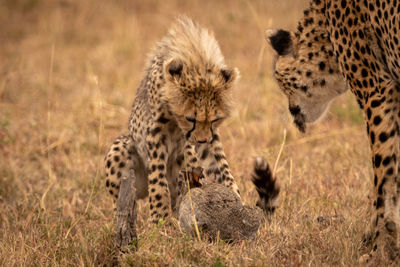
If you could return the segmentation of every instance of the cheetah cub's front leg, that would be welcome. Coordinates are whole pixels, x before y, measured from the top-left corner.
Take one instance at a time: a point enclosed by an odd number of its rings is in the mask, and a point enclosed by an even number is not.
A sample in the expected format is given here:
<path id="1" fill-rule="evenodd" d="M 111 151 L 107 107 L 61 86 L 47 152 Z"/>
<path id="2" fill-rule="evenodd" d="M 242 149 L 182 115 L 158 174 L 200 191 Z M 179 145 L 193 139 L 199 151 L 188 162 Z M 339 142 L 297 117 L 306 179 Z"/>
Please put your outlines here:
<path id="1" fill-rule="evenodd" d="M 240 198 L 240 192 L 238 187 L 231 172 L 221 143 L 220 141 L 219 134 L 218 133 L 214 134 L 213 139 L 211 145 L 212 149 L 212 153 L 214 157 L 218 167 L 221 173 L 220 177 L 217 180 L 217 182 L 225 185 L 233 190 Z"/>
<path id="2" fill-rule="evenodd" d="M 178 195 L 179 203 L 182 196 L 188 191 L 188 187 L 198 187 L 202 185 L 216 182 L 225 185 L 233 190 L 240 197 L 239 189 L 230 171 L 218 134 L 214 134 L 210 143 L 201 144 L 196 146 L 187 143 L 184 148 L 184 157 L 178 179 L 178 187 L 179 185 Z"/>
<path id="3" fill-rule="evenodd" d="M 201 187 L 204 180 L 204 176 L 203 169 L 199 163 L 200 163 L 196 153 L 195 146 L 190 144 L 191 143 L 185 142 L 183 154 L 183 159 L 180 163 L 179 168 L 180 170 L 178 176 L 178 190 L 177 201 L 175 206 L 174 213 L 178 212 L 181 200 L 184 195 L 188 192 L 189 188 Z"/>
<path id="4" fill-rule="evenodd" d="M 216 182 L 224 185 L 232 189 L 240 198 L 240 193 L 237 185 L 232 175 L 224 153 L 220 139 L 218 134 L 214 134 L 210 143 L 207 143 L 196 146 L 188 144 L 185 147 L 185 159 L 182 166 L 182 170 L 179 179 L 180 183 L 189 179 L 189 183 L 194 186 L 198 183 L 203 184 L 214 183 Z M 199 181 L 192 179 L 197 177 L 201 179 Z M 180 190 L 180 194 L 184 194 L 181 188 Z M 186 176 L 182 176 L 182 174 L 186 174 Z"/>
<path id="5" fill-rule="evenodd" d="M 216 182 L 224 185 L 233 190 L 240 197 L 239 189 L 230 170 L 218 133 L 214 133 L 212 139 L 210 143 L 201 145 L 198 149 L 198 154 L 200 158 L 200 162 L 201 166 L 205 169 L 206 182 Z"/>
<path id="6" fill-rule="evenodd" d="M 146 139 L 146 143 L 149 154 L 148 157 L 149 166 L 148 175 L 148 186 L 151 221 L 155 223 L 164 218 L 172 214 L 170 192 L 167 179 L 167 164 L 168 158 L 167 147 L 164 145 L 159 145 L 163 143 L 162 138 L 164 134 L 160 125 L 156 124 L 150 128 L 149 134 Z"/>

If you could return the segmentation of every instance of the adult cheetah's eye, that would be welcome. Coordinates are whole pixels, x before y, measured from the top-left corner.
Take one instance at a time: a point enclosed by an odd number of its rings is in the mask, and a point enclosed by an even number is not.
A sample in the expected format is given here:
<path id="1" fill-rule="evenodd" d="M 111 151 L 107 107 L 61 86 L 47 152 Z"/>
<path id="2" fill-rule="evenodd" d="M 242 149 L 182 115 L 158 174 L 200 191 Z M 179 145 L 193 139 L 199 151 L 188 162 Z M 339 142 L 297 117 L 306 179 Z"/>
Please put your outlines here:
<path id="1" fill-rule="evenodd" d="M 195 123 L 196 121 L 196 119 L 192 117 L 186 117 L 186 120 L 190 122 Z"/>

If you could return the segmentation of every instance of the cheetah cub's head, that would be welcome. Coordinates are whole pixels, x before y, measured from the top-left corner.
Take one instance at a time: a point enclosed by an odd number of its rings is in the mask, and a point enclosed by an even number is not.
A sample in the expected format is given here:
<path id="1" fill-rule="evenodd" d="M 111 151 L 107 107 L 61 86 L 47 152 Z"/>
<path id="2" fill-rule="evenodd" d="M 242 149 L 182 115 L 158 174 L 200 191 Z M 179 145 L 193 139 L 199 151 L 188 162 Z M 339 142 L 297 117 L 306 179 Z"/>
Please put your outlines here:
<path id="1" fill-rule="evenodd" d="M 238 78 L 240 72 L 236 69 L 232 69 L 222 66 L 207 64 L 194 64 L 179 58 L 173 58 L 165 64 L 166 86 L 165 96 L 170 109 L 177 121 L 187 141 L 192 144 L 208 143 L 212 141 L 217 130 L 221 123 L 229 116 L 231 105 L 231 87 Z"/>
<path id="2" fill-rule="evenodd" d="M 193 144 L 207 143 L 212 141 L 219 125 L 229 114 L 231 103 L 231 89 L 233 85 L 237 80 L 240 72 L 234 68 L 230 68 L 225 65 L 224 59 L 213 33 L 202 27 L 187 17 L 183 17 L 171 28 L 168 35 L 163 42 L 168 48 L 168 52 L 163 66 L 164 70 L 165 84 L 163 88 L 164 101 L 168 104 L 170 110 L 174 115 L 181 130 L 187 141 Z"/>
<path id="3" fill-rule="evenodd" d="M 276 54 L 274 65 L 274 76 L 278 83 L 280 88 L 288 98 L 289 110 L 294 118 L 294 122 L 301 132 L 305 132 L 307 123 L 315 122 L 325 114 L 332 100 L 346 90 L 346 83 L 340 71 L 336 58 L 333 53 L 333 49 L 326 32 L 320 29 L 311 27 L 305 28 L 299 26 L 300 30 L 296 33 L 283 30 L 266 30 L 266 37 L 267 43 L 275 50 Z"/>

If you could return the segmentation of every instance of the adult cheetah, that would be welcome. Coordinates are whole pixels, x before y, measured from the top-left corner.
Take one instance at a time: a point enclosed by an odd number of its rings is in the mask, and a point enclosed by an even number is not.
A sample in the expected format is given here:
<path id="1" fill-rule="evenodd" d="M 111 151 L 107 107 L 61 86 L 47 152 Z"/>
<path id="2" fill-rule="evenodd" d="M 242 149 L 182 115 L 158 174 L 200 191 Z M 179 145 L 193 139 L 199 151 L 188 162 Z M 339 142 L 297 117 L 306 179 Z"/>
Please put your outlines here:
<path id="1" fill-rule="evenodd" d="M 178 199 L 184 179 L 184 174 L 195 173 L 200 176 L 204 169 L 205 181 L 214 181 L 226 185 L 239 195 L 239 189 L 232 175 L 222 147 L 218 130 L 221 123 L 229 116 L 231 107 L 231 88 L 239 77 L 239 71 L 226 66 L 218 44 L 212 33 L 185 17 L 176 22 L 162 41 L 158 43 L 149 55 L 144 77 L 137 91 L 129 122 L 129 134 L 118 137 L 111 147 L 105 158 L 106 184 L 109 192 L 117 200 L 121 178 L 129 175 L 130 170 L 135 172 L 137 196 L 140 199 L 149 196 L 150 218 L 154 223 L 176 211 Z M 254 183 L 260 196 L 258 205 L 267 210 L 273 211 L 279 190 L 269 172 L 268 165 L 256 162 L 254 169 Z"/>
<path id="2" fill-rule="evenodd" d="M 385 252 L 395 261 L 399 261 L 399 208 L 400 194 L 399 163 L 400 69 L 400 0 L 370 0 L 332 1 L 312 0 L 295 32 L 283 30 L 267 30 L 266 39 L 277 53 L 274 75 L 281 89 L 288 98 L 290 112 L 294 118 L 294 122 L 302 132 L 306 131 L 306 123 L 315 121 L 323 115 L 334 98 L 346 91 L 348 86 L 355 96 L 359 105 L 364 112 L 371 149 L 374 174 L 375 197 L 373 204 L 376 211 L 372 224 L 373 231 L 371 252 L 360 259 L 368 261 L 373 257 L 379 260 Z"/>

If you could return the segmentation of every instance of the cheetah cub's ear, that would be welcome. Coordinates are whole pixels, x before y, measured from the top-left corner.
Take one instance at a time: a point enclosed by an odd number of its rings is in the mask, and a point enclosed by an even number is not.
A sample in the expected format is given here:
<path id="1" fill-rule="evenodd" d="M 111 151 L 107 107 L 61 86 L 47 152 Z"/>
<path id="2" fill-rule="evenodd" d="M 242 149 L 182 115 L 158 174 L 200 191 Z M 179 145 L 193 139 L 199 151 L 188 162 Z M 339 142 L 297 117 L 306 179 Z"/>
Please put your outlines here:
<path id="1" fill-rule="evenodd" d="M 265 35 L 266 40 L 278 54 L 279 56 L 292 55 L 293 55 L 293 44 L 294 34 L 288 31 L 287 31 L 280 29 L 279 30 L 273 29 L 270 29 L 266 30 Z"/>
<path id="2" fill-rule="evenodd" d="M 165 72 L 167 76 L 168 80 L 169 80 L 172 82 L 179 81 L 182 75 L 183 67 L 183 62 L 179 59 L 172 59 L 166 63 L 165 66 Z"/>
<path id="3" fill-rule="evenodd" d="M 221 73 L 223 80 L 227 87 L 229 87 L 233 85 L 240 77 L 240 74 L 238 69 L 236 68 L 232 69 L 223 69 L 222 68 Z"/>

